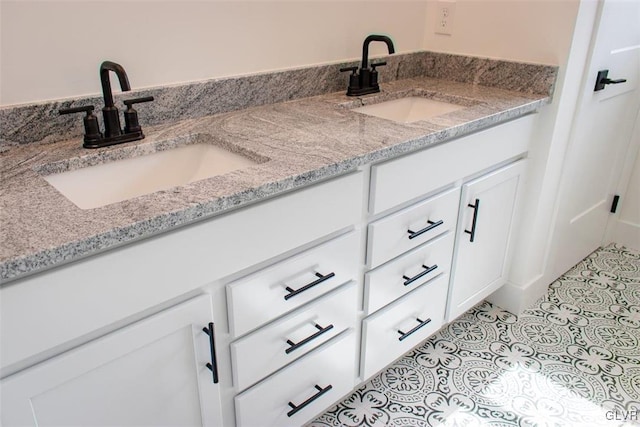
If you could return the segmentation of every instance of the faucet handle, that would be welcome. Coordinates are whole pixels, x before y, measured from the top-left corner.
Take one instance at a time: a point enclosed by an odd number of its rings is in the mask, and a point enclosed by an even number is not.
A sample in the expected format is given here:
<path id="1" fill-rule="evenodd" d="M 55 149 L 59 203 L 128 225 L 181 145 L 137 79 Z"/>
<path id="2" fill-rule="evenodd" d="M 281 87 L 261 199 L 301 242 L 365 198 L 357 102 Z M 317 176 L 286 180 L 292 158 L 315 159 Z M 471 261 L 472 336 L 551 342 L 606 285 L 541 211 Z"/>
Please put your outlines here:
<path id="1" fill-rule="evenodd" d="M 93 113 L 91 112 L 96 108 L 92 105 L 88 105 L 90 106 L 82 106 L 63 109 L 60 109 L 59 112 L 60 115 L 76 113 L 81 112 L 87 112 L 88 115 Z"/>
<path id="2" fill-rule="evenodd" d="M 123 101 L 127 108 L 124 113 L 125 123 L 125 134 L 139 133 L 142 138 L 144 138 L 141 128 L 139 124 L 137 111 L 132 107 L 134 104 L 153 101 L 155 97 L 149 96 L 145 97 L 131 99 Z"/>
<path id="3" fill-rule="evenodd" d="M 76 113 L 86 112 L 86 116 L 84 118 L 84 124 L 85 132 L 84 139 L 85 143 L 94 143 L 102 139 L 104 137 L 100 131 L 97 117 L 92 112 L 96 108 L 92 105 L 87 106 L 82 106 L 63 109 L 59 109 L 59 114 L 62 115 Z"/>
<path id="4" fill-rule="evenodd" d="M 352 75 L 355 75 L 358 69 L 357 65 L 352 67 L 348 67 L 340 68 L 340 72 L 352 72 Z"/>
<path id="5" fill-rule="evenodd" d="M 128 108 L 132 108 L 131 106 L 134 104 L 148 102 L 155 100 L 153 96 L 148 96 L 146 97 L 136 98 L 122 101 Z"/>
<path id="6" fill-rule="evenodd" d="M 375 71 L 375 68 L 379 66 L 383 66 L 387 65 L 387 62 L 385 61 L 377 63 L 370 63 L 372 71 Z"/>

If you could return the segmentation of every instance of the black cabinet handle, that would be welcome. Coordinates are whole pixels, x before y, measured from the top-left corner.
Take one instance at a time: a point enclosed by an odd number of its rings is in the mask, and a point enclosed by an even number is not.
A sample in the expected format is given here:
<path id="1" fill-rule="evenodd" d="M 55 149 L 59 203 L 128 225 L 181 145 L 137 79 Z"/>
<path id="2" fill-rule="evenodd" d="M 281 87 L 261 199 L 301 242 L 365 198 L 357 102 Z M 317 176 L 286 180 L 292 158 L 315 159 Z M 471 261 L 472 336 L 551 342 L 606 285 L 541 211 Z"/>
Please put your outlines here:
<path id="1" fill-rule="evenodd" d="M 212 373 L 213 383 L 216 384 L 219 382 L 218 373 L 217 362 L 215 346 L 214 323 L 210 322 L 207 327 L 203 328 L 203 331 L 209 336 L 211 357 L 211 363 L 207 363 L 206 366 L 210 369 Z"/>
<path id="2" fill-rule="evenodd" d="M 480 205 L 480 201 L 479 199 L 475 199 L 475 204 L 468 204 L 468 207 L 473 208 L 474 210 L 472 223 L 471 230 L 466 230 L 465 228 L 464 232 L 470 234 L 470 242 L 474 242 L 476 230 L 477 220 Z"/>
<path id="3" fill-rule="evenodd" d="M 293 289 L 287 286 L 285 289 L 290 293 L 284 296 L 284 299 L 287 300 L 315 286 L 335 276 L 334 271 L 326 275 L 321 274 L 316 272 L 315 274 L 318 279 L 296 290 Z"/>
<path id="4" fill-rule="evenodd" d="M 290 401 L 288 404 L 292 409 L 286 414 L 289 418 L 317 399 L 327 392 L 332 389 L 332 385 L 328 385 L 327 387 L 323 388 L 315 384 L 315 388 L 319 391 L 299 405 L 296 405 Z"/>
<path id="5" fill-rule="evenodd" d="M 407 286 L 419 279 L 438 268 L 438 264 L 434 264 L 433 266 L 428 267 L 424 265 L 421 266 L 426 270 L 424 270 L 411 278 L 404 275 L 403 274 L 403 279 L 405 279 L 404 286 Z"/>
<path id="6" fill-rule="evenodd" d="M 402 341 L 432 321 L 429 317 L 427 320 L 423 321 L 421 319 L 417 318 L 416 320 L 420 323 L 415 327 L 413 328 L 409 331 L 405 333 L 398 329 L 398 333 L 402 336 L 399 337 L 399 341 Z"/>
<path id="7" fill-rule="evenodd" d="M 314 324 L 318 331 L 306 338 L 297 343 L 295 343 L 287 338 L 287 342 L 290 346 L 285 351 L 286 354 L 288 354 L 308 343 L 328 331 L 334 328 L 333 324 L 329 324 L 328 326 L 324 328 L 317 324 Z"/>
<path id="8" fill-rule="evenodd" d="M 435 222 L 431 221 L 427 221 L 429 225 L 426 227 L 418 231 L 413 231 L 409 229 L 407 232 L 409 233 L 408 239 L 413 239 L 443 224 L 443 220 L 440 220 Z"/>

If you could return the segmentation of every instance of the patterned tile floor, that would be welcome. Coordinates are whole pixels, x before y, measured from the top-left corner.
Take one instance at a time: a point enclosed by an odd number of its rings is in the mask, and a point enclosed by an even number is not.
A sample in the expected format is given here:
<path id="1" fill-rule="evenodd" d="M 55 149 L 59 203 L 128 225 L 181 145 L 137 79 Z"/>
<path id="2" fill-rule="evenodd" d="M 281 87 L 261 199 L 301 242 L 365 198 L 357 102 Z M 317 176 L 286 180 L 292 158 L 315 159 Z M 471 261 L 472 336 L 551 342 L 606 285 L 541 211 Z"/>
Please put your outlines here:
<path id="1" fill-rule="evenodd" d="M 550 286 L 548 293 L 533 306 L 517 317 L 486 302 L 469 311 L 357 390 L 349 397 L 310 423 L 312 427 L 339 426 L 604 426 L 640 426 L 640 253 L 613 244 L 593 253 Z"/>

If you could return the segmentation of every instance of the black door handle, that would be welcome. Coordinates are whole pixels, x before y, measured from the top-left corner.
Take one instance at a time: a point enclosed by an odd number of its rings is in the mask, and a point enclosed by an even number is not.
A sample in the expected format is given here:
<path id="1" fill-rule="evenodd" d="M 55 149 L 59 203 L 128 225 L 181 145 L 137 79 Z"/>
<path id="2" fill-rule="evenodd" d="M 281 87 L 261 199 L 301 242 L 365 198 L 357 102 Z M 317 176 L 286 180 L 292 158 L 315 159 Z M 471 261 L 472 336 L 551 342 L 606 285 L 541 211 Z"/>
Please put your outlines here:
<path id="1" fill-rule="evenodd" d="M 608 79 L 608 70 L 600 70 L 598 72 L 595 86 L 594 91 L 599 91 L 604 89 L 606 85 L 611 84 L 618 84 L 623 83 L 627 81 L 626 79 Z"/>

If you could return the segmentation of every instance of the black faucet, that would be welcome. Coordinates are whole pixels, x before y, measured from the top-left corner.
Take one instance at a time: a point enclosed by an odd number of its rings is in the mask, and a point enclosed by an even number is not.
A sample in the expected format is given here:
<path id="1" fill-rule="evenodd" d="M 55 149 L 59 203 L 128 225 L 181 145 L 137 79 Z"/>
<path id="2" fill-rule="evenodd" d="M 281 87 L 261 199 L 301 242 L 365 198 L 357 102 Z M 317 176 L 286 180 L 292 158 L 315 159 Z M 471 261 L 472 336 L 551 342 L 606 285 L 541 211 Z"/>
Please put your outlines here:
<path id="1" fill-rule="evenodd" d="M 131 89 L 126 72 L 122 66 L 116 63 L 109 61 L 104 61 L 100 67 L 100 76 L 104 101 L 104 106 L 102 110 L 105 130 L 104 134 L 105 138 L 117 137 L 123 133 L 120 126 L 119 111 L 114 105 L 113 95 L 111 88 L 109 71 L 115 72 L 119 80 L 120 85 L 122 92 L 130 91 Z"/>
<path id="2" fill-rule="evenodd" d="M 131 90 L 127 75 L 123 67 L 115 62 L 105 61 L 100 65 L 100 76 L 104 100 L 103 117 L 105 131 L 103 135 L 100 131 L 97 117 L 93 114 L 94 106 L 77 107 L 59 110 L 60 114 L 83 112 L 87 114 L 84 120 L 85 131 L 83 147 L 88 148 L 96 148 L 143 139 L 144 135 L 138 121 L 137 111 L 132 106 L 137 103 L 153 101 L 154 97 L 145 97 L 132 99 L 123 101 L 128 108 L 124 113 L 125 127 L 123 132 L 120 123 L 119 110 L 115 107 L 111 88 L 109 72 L 112 71 L 116 73 L 123 93 Z"/>
<path id="3" fill-rule="evenodd" d="M 373 41 L 377 41 L 386 43 L 389 55 L 395 53 L 395 49 L 392 41 L 389 37 L 382 35 L 369 35 L 364 39 L 361 67 L 359 71 L 357 66 L 342 68 L 339 70 L 342 72 L 348 71 L 352 73 L 349 79 L 349 84 L 347 92 L 347 96 L 357 96 L 380 92 L 378 81 L 378 73 L 375 68 L 386 64 L 386 62 L 382 62 L 371 64 L 371 69 L 369 69 L 368 58 L 368 52 L 369 44 Z"/>

